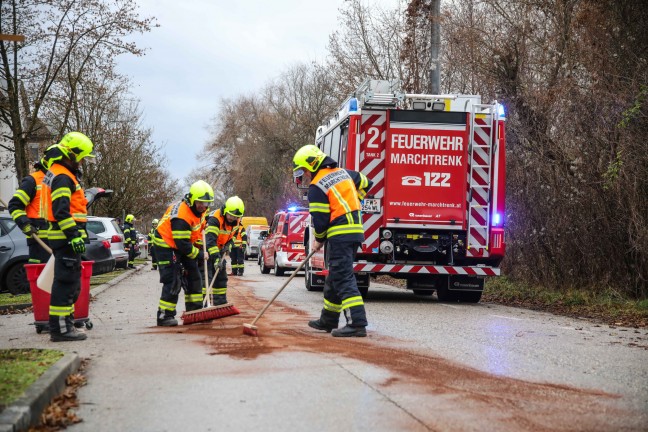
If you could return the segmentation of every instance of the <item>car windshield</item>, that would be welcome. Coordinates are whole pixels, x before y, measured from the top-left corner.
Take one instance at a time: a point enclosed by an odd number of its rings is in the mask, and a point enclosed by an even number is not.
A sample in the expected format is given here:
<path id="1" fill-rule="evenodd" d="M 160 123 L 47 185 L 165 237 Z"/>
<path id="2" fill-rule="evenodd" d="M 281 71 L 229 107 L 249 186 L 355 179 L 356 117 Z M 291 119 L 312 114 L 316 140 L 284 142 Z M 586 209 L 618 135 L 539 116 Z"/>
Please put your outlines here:
<path id="1" fill-rule="evenodd" d="M 16 225 L 14 221 L 10 218 L 2 218 L 2 223 L 7 233 L 11 231 Z"/>

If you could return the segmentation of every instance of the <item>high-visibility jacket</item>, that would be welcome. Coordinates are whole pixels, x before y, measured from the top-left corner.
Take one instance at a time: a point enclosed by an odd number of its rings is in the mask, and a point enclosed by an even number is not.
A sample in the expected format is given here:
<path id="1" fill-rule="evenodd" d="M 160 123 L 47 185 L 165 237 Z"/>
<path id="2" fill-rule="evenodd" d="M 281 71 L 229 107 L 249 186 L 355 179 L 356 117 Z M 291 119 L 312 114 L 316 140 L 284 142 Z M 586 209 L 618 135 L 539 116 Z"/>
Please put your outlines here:
<path id="1" fill-rule="evenodd" d="M 9 201 L 8 208 L 12 218 L 21 229 L 29 223 L 31 223 L 41 229 L 47 227 L 47 222 L 40 217 L 40 209 L 42 182 L 45 175 L 44 171 L 40 169 L 22 179 L 20 186 Z M 40 231 L 39 236 L 43 238 L 47 237 L 47 231 Z"/>
<path id="2" fill-rule="evenodd" d="M 242 247 L 246 247 L 247 243 L 247 236 L 245 228 L 241 225 L 240 224 L 236 230 L 236 233 L 233 239 L 233 247 L 242 248 Z"/>
<path id="3" fill-rule="evenodd" d="M 236 227 L 238 226 L 238 222 L 234 224 L 229 224 L 224 215 L 224 208 L 220 208 L 212 212 L 207 219 L 207 226 L 205 230 L 207 245 L 207 249 L 210 256 L 220 253 L 222 247 L 232 240 L 236 233 Z"/>
<path id="4" fill-rule="evenodd" d="M 54 163 L 44 177 L 42 184 L 40 210 L 41 217 L 51 222 L 48 236 L 51 241 L 71 239 L 80 235 L 86 239 L 85 225 L 87 221 L 87 201 L 84 192 L 75 175 L 66 167 L 58 163 Z"/>
<path id="5" fill-rule="evenodd" d="M 201 227 L 201 219 L 202 214 L 196 214 L 192 209 L 187 202 L 183 200 L 169 207 L 162 218 L 159 222 L 154 240 L 155 247 L 171 248 L 176 250 L 192 259 L 199 258 L 203 252 L 192 244 L 192 237 L 196 231 L 199 231 Z"/>
<path id="6" fill-rule="evenodd" d="M 124 242 L 127 247 L 133 247 L 136 243 L 137 245 L 137 235 L 132 223 L 126 222 L 124 224 L 123 232 L 125 240 Z"/>
<path id="7" fill-rule="evenodd" d="M 362 224 L 360 199 L 364 198 L 373 183 L 363 174 L 355 171 L 338 168 L 320 168 L 315 175 L 308 190 L 309 207 L 315 232 L 315 238 L 319 241 L 336 236 L 347 236 L 349 240 L 364 241 L 364 232 Z"/>

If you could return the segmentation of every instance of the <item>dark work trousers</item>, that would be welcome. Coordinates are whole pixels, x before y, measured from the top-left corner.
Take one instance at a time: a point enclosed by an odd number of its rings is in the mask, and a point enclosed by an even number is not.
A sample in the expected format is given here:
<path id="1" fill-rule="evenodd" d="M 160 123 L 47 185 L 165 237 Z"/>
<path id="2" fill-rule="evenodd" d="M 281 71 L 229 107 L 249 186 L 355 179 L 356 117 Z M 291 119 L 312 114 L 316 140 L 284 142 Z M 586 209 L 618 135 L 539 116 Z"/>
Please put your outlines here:
<path id="1" fill-rule="evenodd" d="M 32 264 L 45 263 L 49 260 L 50 254 L 34 239 L 28 236 L 27 241 L 29 253 L 29 259 L 28 263 Z M 40 219 L 30 219 L 31 224 L 39 229 L 39 233 L 37 234 L 42 241 L 47 245 L 49 245 L 47 235 L 48 223 Z"/>
<path id="2" fill-rule="evenodd" d="M 149 252 L 151 256 L 152 263 L 152 267 L 155 268 L 157 266 L 157 262 L 156 251 L 155 247 L 151 241 L 149 244 Z"/>
<path id="3" fill-rule="evenodd" d="M 128 265 L 130 266 L 134 266 L 135 254 L 136 254 L 135 249 L 135 245 L 131 243 L 129 246 L 128 257 Z"/>
<path id="4" fill-rule="evenodd" d="M 231 249 L 231 261 L 232 275 L 243 275 L 244 269 L 244 248 L 240 247 L 236 247 Z"/>
<path id="5" fill-rule="evenodd" d="M 360 242 L 354 241 L 346 241 L 337 237 L 327 238 L 326 251 L 326 260 L 329 272 L 326 278 L 323 292 L 324 296 L 324 307 L 321 314 L 321 321 L 332 327 L 337 327 L 340 312 L 344 311 L 348 325 L 355 327 L 367 326 L 366 314 L 362 297 L 358 289 L 356 280 L 353 270 L 353 264 Z"/>
<path id="6" fill-rule="evenodd" d="M 81 255 L 76 254 L 69 244 L 52 250 L 55 258 L 54 275 L 51 294 L 49 314 L 49 324 L 51 333 L 65 333 L 73 330 L 73 318 L 74 304 L 77 300 L 80 294 L 81 286 Z"/>
<path id="7" fill-rule="evenodd" d="M 220 259 L 217 266 L 214 266 L 214 261 L 211 256 L 208 262 L 209 282 L 211 284 L 216 270 L 219 270 L 212 286 L 212 300 L 214 305 L 218 305 L 227 303 L 226 292 L 227 294 L 227 285 L 228 279 L 225 259 Z M 206 295 L 206 287 L 203 291 L 203 295 Z"/>
<path id="8" fill-rule="evenodd" d="M 170 248 L 157 247 L 156 251 L 160 276 L 160 281 L 163 285 L 158 310 L 157 316 L 159 320 L 169 317 L 175 317 L 179 294 L 182 289 L 182 278 L 185 277 L 187 282 L 185 290 L 185 307 L 188 312 L 202 307 L 202 285 L 200 279 L 200 274 L 197 260 L 189 258 Z"/>

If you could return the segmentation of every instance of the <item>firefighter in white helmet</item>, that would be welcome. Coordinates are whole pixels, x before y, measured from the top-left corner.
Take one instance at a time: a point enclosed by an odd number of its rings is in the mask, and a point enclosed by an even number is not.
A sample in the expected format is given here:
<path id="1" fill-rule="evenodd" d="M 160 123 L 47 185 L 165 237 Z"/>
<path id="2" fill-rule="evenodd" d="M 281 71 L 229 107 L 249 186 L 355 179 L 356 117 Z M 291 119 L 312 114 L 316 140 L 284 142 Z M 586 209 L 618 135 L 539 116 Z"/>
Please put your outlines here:
<path id="1" fill-rule="evenodd" d="M 355 171 L 338 168 L 337 162 L 313 145 L 306 145 L 298 150 L 293 159 L 293 173 L 298 184 L 305 175 L 311 178 L 308 194 L 309 208 L 315 236 L 314 249 L 319 250 L 327 243 L 325 255 L 329 271 L 324 288 L 324 305 L 319 319 L 310 321 L 308 325 L 313 328 L 329 332 L 336 337 L 366 337 L 367 320 L 363 300 L 358 288 L 353 269 L 353 264 L 358 249 L 364 240 L 360 201 L 374 183 L 361 173 Z M 345 315 L 347 324 L 344 328 L 338 329 L 339 314 L 343 311 Z"/>

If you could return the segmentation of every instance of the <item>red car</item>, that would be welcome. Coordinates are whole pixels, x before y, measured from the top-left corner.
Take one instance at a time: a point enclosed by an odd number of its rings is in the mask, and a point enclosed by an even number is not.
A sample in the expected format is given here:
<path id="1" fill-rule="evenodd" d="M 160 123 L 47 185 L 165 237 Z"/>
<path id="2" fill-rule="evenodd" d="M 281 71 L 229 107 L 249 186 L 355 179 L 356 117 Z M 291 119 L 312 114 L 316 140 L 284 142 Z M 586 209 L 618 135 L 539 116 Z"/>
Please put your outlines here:
<path id="1" fill-rule="evenodd" d="M 309 221 L 309 212 L 307 208 L 292 207 L 284 211 L 280 211 L 275 214 L 267 236 L 262 243 L 258 261 L 262 274 L 268 274 L 273 267 L 277 277 L 283 275 L 286 270 L 297 268 L 306 257 L 304 247 L 304 233 Z"/>

